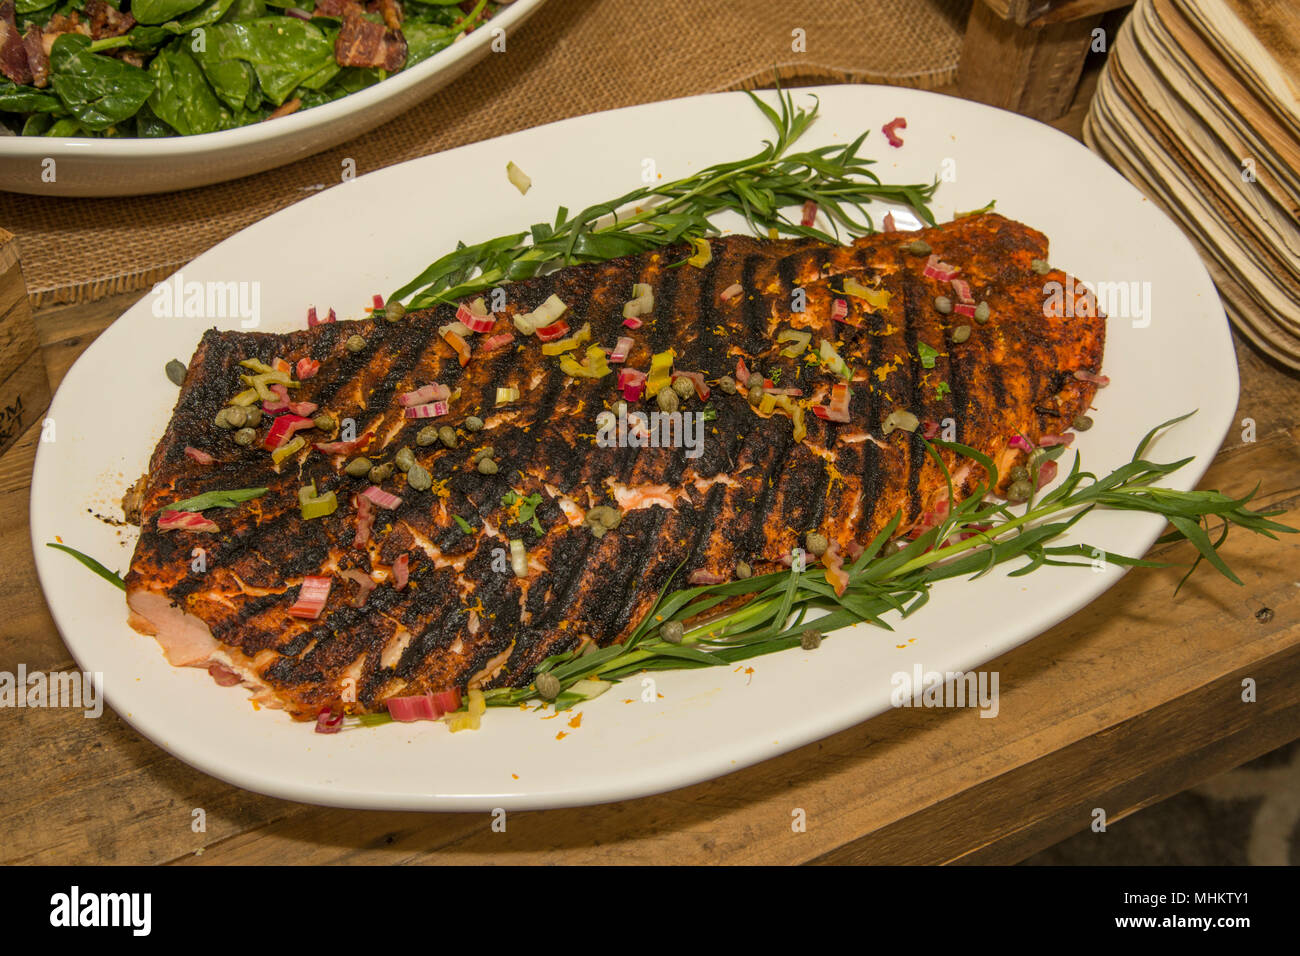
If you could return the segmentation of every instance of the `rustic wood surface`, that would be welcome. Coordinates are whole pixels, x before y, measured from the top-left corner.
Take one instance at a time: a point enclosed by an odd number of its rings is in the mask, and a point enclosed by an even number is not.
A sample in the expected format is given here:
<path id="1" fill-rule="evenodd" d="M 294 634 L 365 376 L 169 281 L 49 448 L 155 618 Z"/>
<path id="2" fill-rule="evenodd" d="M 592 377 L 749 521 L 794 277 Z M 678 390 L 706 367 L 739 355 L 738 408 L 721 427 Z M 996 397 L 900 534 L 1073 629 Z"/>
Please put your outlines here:
<path id="1" fill-rule="evenodd" d="M 1045 634 L 987 665 L 1000 673 L 1000 716 L 988 721 L 974 711 L 898 710 L 746 770 L 668 794 L 601 807 L 510 814 L 505 833 L 493 832 L 489 815 L 346 811 L 296 804 L 234 788 L 185 765 L 141 737 L 111 711 L 93 721 L 70 709 L 26 709 L 1 711 L 0 862 L 293 863 L 687 863 L 1014 862 L 1089 826 L 1098 807 L 1113 821 L 1300 736 L 1300 534 L 1278 542 L 1237 534 L 1223 551 L 1247 585 L 1240 588 L 1206 570 L 1173 597 L 1178 571 L 1134 571 L 1098 600 Z M 1253 419 L 1257 441 L 1243 442 L 1240 428 L 1230 433 L 1202 485 L 1238 493 L 1260 485 L 1262 501 L 1293 509 L 1300 503 L 1300 378 L 1281 369 L 1236 337 L 1242 387 L 1236 420 Z M 0 461 L 0 620 L 0 670 L 59 671 L 75 667 L 46 609 L 34 572 L 27 519 L 29 482 L 39 429 L 33 426 Z M 138 296 L 127 296 L 40 314 L 36 321 L 51 382 L 56 386 L 79 353 Z M 1256 703 L 1242 702 L 1243 679 L 1258 686 Z M 206 832 L 190 829 L 195 808 L 206 811 Z M 1192 549 L 1178 544 L 1161 555 L 1187 561 Z M 794 810 L 806 813 L 807 832 L 792 831 Z M 1081 114 L 1077 106 L 1066 119 L 1074 132 Z"/>
<path id="2" fill-rule="evenodd" d="M 0 455 L 10 448 L 27 428 L 42 417 L 51 397 L 48 379 L 41 361 L 38 339 L 32 317 L 22 271 L 17 240 L 11 233 L 0 228 Z"/>
<path id="3" fill-rule="evenodd" d="M 1092 30 L 1102 21 L 1100 12 L 1054 23 L 1041 27 L 1029 27 L 1001 17 L 981 0 L 976 0 L 971 9 L 964 36 L 959 68 L 958 90 L 961 96 L 1045 121 L 1055 120 L 1063 115 L 1074 101 L 1090 46 Z"/>

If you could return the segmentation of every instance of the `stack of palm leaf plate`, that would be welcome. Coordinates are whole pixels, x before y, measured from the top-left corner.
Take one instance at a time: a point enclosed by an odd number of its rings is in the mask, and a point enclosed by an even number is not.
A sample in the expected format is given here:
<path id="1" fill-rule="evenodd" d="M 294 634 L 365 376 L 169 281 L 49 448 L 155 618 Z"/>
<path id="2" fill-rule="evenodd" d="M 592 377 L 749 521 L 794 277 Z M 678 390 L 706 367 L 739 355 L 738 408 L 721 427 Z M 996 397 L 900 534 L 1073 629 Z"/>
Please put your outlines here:
<path id="1" fill-rule="evenodd" d="M 1300 365 L 1300 5 L 1266 0 L 1139 0 L 1114 42 L 1084 127 L 1085 141 L 1177 220 L 1200 248 L 1233 323 L 1262 349 L 1293 368 Z"/>

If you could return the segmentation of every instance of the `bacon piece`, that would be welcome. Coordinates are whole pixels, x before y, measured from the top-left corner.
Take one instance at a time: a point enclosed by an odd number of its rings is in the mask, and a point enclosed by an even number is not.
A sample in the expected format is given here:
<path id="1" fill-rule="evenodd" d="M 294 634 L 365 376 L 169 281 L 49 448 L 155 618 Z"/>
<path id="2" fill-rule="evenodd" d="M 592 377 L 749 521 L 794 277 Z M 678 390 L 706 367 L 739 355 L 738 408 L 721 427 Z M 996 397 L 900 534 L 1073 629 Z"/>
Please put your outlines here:
<path id="1" fill-rule="evenodd" d="M 13 82 L 20 85 L 29 83 L 33 79 L 27 51 L 15 21 L 14 5 L 12 0 L 6 0 L 0 7 L 0 72 Z"/>
<path id="2" fill-rule="evenodd" d="M 202 465 L 210 465 L 214 463 L 215 459 L 210 454 L 192 446 L 186 446 L 184 450 L 185 454 L 192 459 Z"/>
<path id="3" fill-rule="evenodd" d="M 398 590 L 402 590 L 407 584 L 409 577 L 409 554 L 404 553 L 398 557 L 392 566 L 392 574 L 395 587 Z"/>
<path id="4" fill-rule="evenodd" d="M 344 17 L 347 11 L 359 12 L 360 6 L 356 0 L 316 0 L 314 15 L 338 18 Z"/>
<path id="5" fill-rule="evenodd" d="M 92 38 L 96 40 L 126 34 L 137 22 L 130 14 L 122 13 L 103 0 L 87 0 L 83 9 L 90 22 L 90 31 Z"/>
<path id="6" fill-rule="evenodd" d="M 294 98 L 287 101 L 273 111 L 265 118 L 266 120 L 278 118 L 290 115 L 298 110 L 302 104 L 300 98 Z"/>
<path id="7" fill-rule="evenodd" d="M 342 27 L 335 45 L 335 59 L 340 66 L 370 68 L 379 67 L 391 72 L 398 71 L 404 66 L 407 56 L 407 43 L 401 31 L 388 29 L 383 25 L 366 19 L 352 9 L 345 9 Z"/>
<path id="8" fill-rule="evenodd" d="M 29 67 L 32 74 L 32 86 L 42 89 L 48 85 L 49 71 L 50 67 L 49 58 L 44 47 L 42 30 L 35 24 L 31 22 L 23 36 L 23 45 L 26 51 Z"/>

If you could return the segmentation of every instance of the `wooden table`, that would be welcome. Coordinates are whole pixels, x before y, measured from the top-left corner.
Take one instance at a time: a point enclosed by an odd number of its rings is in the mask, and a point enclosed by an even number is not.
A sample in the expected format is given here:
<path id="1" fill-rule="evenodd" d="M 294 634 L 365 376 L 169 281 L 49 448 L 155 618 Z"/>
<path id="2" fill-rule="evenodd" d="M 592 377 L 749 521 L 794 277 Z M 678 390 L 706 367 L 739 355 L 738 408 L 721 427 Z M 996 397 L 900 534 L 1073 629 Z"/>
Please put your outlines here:
<path id="1" fill-rule="evenodd" d="M 641 800 L 590 808 L 510 814 L 505 833 L 494 832 L 488 814 L 426 814 L 323 809 L 242 791 L 193 770 L 141 737 L 109 710 L 97 721 L 69 709 L 0 710 L 0 862 L 441 863 L 526 862 L 605 863 L 1013 862 L 1090 826 L 1094 808 L 1105 808 L 1108 823 L 1300 736 L 1300 534 L 1275 542 L 1242 533 L 1222 549 L 1245 588 L 1202 569 L 1175 599 L 1178 570 L 1132 572 L 1102 598 L 1047 633 L 986 666 L 1000 672 L 1001 710 L 998 719 L 980 720 L 976 711 L 897 710 L 799 750 L 708 783 Z M 1257 441 L 1243 444 L 1239 430 L 1230 433 L 1202 485 L 1240 494 L 1260 485 L 1260 502 L 1294 508 L 1300 500 L 1300 379 L 1275 366 L 1237 338 L 1242 388 L 1236 420 L 1254 419 Z M 0 670 L 59 671 L 75 667 L 46 610 L 33 567 L 27 517 L 29 485 L 38 430 L 34 427 L 0 461 L 0 621 Z M 43 313 L 37 323 L 52 384 L 56 385 L 78 354 L 134 300 L 134 295 Z M 1194 554 L 1188 545 L 1157 550 L 1157 556 L 1185 563 Z M 195 808 L 206 811 L 206 833 L 190 829 Z M 1257 685 L 1257 703 L 1241 701 L 1246 677 Z M 794 809 L 806 813 L 806 832 L 792 832 Z M 1064 122 L 1077 130 L 1078 108 Z"/>

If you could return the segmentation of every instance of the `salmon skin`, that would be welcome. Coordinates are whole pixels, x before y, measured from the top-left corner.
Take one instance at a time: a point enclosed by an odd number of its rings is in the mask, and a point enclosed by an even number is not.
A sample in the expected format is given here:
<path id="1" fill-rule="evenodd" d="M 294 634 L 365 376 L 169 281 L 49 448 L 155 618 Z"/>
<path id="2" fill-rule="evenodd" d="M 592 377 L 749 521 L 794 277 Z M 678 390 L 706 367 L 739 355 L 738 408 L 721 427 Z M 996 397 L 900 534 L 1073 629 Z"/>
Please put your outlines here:
<path id="1" fill-rule="evenodd" d="M 984 213 L 920 232 L 873 235 L 844 246 L 730 236 L 708 240 L 713 259 L 703 268 L 684 263 L 691 247 L 675 247 L 563 270 L 503 287 L 506 302 L 491 333 L 465 336 L 474 351 L 464 367 L 439 330 L 456 318 L 453 305 L 412 312 L 393 324 L 376 317 L 280 334 L 207 331 L 191 361 L 171 420 L 151 458 L 140 494 L 141 533 L 126 579 L 130 624 L 158 638 L 172 664 L 208 667 L 221 684 L 242 683 L 261 702 L 308 720 L 327 707 L 354 713 L 383 711 L 386 699 L 453 688 L 526 685 L 542 658 L 589 643 L 604 646 L 628 636 L 665 586 L 732 578 L 738 561 L 769 572 L 814 530 L 842 553 L 866 542 L 901 511 L 900 531 L 917 528 L 946 504 L 947 486 L 922 437 L 936 428 L 995 459 L 1004 475 L 1025 456 L 1008 442 L 1064 434 L 1091 403 L 1101 363 L 1106 319 L 1083 300 L 1059 317 L 1044 309 L 1047 282 L 1071 288 L 1059 270 L 1039 274 L 1049 246 L 1041 233 L 997 215 Z M 650 370 L 652 355 L 673 349 L 675 371 L 701 373 L 711 392 L 682 398 L 679 410 L 705 416 L 698 450 L 598 442 L 597 415 L 616 404 L 618 368 Z M 247 359 L 319 362 L 319 370 L 291 390 L 290 401 L 313 403 L 337 421 L 331 430 L 304 429 L 307 446 L 277 467 L 263 444 L 272 416 L 264 416 L 252 445 L 241 445 L 213 419 L 243 385 Z M 621 335 L 634 339 L 625 363 L 599 379 L 571 377 L 534 337 L 498 338 L 554 294 L 572 331 L 589 322 L 593 338 L 568 355 L 582 361 L 592 342 L 610 350 Z M 357 497 L 372 481 L 344 473 L 350 455 L 319 452 L 312 443 L 340 440 L 338 422 L 374 436 L 361 452 L 380 465 L 408 446 L 433 487 L 417 491 L 398 468 L 378 486 L 402 501 L 388 510 Z M 254 500 L 202 512 L 218 531 L 157 530 L 163 507 L 208 491 L 268 487 Z M 816 355 L 825 338 L 851 370 L 848 422 L 824 421 L 810 412 L 843 379 Z M 797 389 L 773 415 L 718 384 L 739 366 L 781 389 Z M 435 382 L 451 391 L 446 415 L 407 419 L 397 397 Z M 306 576 L 328 577 L 329 597 L 317 619 L 290 616 Z M 333 515 L 304 520 L 297 492 L 311 483 L 340 502 Z M 636 282 L 652 287 L 653 307 L 636 331 L 624 326 L 622 312 Z M 945 451 L 958 500 L 972 493 L 984 470 Z M 988 304 L 986 322 L 936 308 L 937 296 Z M 583 517 L 598 505 L 618 510 L 619 524 L 598 538 Z M 455 447 L 416 442 L 429 424 L 455 428 Z M 791 359 L 776 338 L 786 329 L 810 333 L 808 347 Z M 894 412 L 910 412 L 920 423 L 914 432 L 882 427 Z M 376 515 L 368 541 L 357 547 L 359 511 Z M 526 548 L 524 577 L 510 567 L 510 540 Z M 496 474 L 481 473 L 475 455 L 490 447 Z M 795 440 L 794 406 L 806 413 L 803 440 Z M 500 388 L 518 388 L 519 399 L 497 406 Z M 955 282 L 934 277 L 947 267 L 959 268 Z M 961 324 L 971 329 L 964 343 L 951 341 Z M 464 428 L 467 415 L 483 420 L 481 431 Z M 355 335 L 366 341 L 358 352 L 345 344 Z M 213 457 L 203 465 L 186 447 Z"/>

